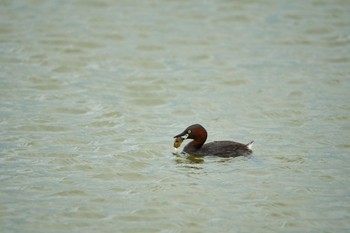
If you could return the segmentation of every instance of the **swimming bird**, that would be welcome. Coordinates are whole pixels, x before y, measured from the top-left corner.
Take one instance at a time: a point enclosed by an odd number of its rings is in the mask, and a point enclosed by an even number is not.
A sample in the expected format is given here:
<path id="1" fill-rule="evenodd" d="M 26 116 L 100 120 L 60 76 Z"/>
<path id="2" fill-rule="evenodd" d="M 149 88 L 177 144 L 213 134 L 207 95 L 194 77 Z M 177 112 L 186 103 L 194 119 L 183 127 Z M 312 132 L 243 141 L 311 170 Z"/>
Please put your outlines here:
<path id="1" fill-rule="evenodd" d="M 251 148 L 254 141 L 252 141 L 248 144 L 244 144 L 232 141 L 217 141 L 211 142 L 204 144 L 207 138 L 207 132 L 205 128 L 199 124 L 193 124 L 185 129 L 183 132 L 175 136 L 174 148 L 178 148 L 184 140 L 189 139 L 194 139 L 184 147 L 183 152 L 186 152 L 188 154 L 198 156 L 208 156 L 231 157 L 246 156 L 251 154 L 252 152 Z"/>

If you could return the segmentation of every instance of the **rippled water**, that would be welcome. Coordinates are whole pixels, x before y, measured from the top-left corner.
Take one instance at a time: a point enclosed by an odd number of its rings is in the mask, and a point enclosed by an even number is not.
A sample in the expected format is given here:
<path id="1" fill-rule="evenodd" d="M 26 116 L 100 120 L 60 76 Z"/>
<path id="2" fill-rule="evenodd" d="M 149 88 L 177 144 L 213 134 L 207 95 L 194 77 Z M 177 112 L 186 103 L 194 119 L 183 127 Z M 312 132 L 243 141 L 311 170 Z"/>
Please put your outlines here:
<path id="1" fill-rule="evenodd" d="M 1 232 L 285 232 L 348 232 L 350 228 L 350 162 L 350 104 L 350 1 L 268 1 L 96 1 L 92 0 L 70 1 L 5 1 L 0 2 L 0 222 Z M 200 123 L 208 129 L 210 141 L 228 139 L 243 142 L 255 141 L 253 157 L 228 159 L 216 158 L 188 158 L 171 154 L 173 137 L 192 123 Z"/>

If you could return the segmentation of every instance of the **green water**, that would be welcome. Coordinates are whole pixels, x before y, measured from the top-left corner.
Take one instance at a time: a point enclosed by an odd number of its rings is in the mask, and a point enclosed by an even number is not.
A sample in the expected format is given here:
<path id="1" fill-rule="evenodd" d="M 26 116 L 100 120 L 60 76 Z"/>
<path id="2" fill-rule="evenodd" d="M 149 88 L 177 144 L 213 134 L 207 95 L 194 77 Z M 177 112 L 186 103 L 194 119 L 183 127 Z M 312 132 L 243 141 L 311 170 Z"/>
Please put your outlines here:
<path id="1" fill-rule="evenodd" d="M 15 1 L 4 1 L 0 4 L 0 232 L 272 232 L 348 232 L 350 228 L 350 162 L 350 106 L 350 1 L 253 1 L 92 1 Z M 172 137 L 194 123 L 201 123 L 209 133 L 208 140 L 232 140 L 246 143 L 255 139 L 253 158 L 190 158 L 172 155 Z"/>

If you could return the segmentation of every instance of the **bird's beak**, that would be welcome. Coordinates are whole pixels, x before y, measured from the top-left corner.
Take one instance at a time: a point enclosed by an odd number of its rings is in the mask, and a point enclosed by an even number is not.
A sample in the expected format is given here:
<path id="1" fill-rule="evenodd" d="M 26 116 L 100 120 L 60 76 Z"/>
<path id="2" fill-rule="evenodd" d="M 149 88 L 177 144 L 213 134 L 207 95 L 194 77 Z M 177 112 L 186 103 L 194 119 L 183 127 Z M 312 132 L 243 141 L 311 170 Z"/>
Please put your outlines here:
<path id="1" fill-rule="evenodd" d="M 184 140 L 187 139 L 189 135 L 185 130 L 184 132 L 173 137 L 176 138 L 180 137 Z"/>

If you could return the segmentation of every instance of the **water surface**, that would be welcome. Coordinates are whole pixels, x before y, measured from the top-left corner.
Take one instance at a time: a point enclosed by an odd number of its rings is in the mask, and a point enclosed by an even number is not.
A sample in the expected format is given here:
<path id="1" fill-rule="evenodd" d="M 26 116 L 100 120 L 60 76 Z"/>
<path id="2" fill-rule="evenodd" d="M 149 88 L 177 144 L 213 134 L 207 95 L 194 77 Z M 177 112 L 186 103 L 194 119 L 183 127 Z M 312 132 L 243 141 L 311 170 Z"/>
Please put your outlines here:
<path id="1" fill-rule="evenodd" d="M 350 149 L 350 93 L 350 1 L 171 1 L 29 1 L 0 1 L 0 226 L 3 232 L 274 232 L 348 232 L 350 227 L 350 165 L 348 161 Z M 253 158 L 188 158 L 171 154 L 172 137 L 192 123 L 200 123 L 207 128 L 210 140 L 255 141 Z"/>

